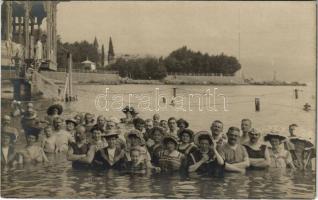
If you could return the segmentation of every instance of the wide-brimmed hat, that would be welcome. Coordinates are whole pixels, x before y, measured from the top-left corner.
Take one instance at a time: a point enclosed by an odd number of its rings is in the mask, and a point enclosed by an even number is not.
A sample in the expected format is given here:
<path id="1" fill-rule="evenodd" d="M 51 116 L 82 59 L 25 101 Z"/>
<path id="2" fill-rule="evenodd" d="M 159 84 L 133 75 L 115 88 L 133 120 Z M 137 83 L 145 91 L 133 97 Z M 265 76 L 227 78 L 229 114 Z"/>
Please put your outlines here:
<path id="1" fill-rule="evenodd" d="M 189 123 L 185 120 L 183 118 L 179 118 L 181 119 L 177 120 L 177 123 L 176 121 L 178 128 L 180 124 L 184 123 L 185 124 L 185 128 L 188 128 L 189 127 Z"/>
<path id="2" fill-rule="evenodd" d="M 133 129 L 134 130 L 130 130 L 126 135 L 126 138 L 129 139 L 129 138 L 134 136 L 138 138 L 142 139 L 141 136 L 141 132 L 139 130 Z"/>
<path id="3" fill-rule="evenodd" d="M 194 143 L 197 145 L 199 145 L 199 142 L 201 139 L 205 139 L 209 140 L 209 143 L 212 144 L 212 138 L 211 133 L 210 133 L 207 131 L 201 131 L 197 132 L 194 136 Z"/>
<path id="4" fill-rule="evenodd" d="M 55 108 L 56 109 L 58 110 L 58 115 L 61 115 L 63 111 L 63 109 L 62 105 L 58 104 L 54 104 L 52 105 L 47 109 L 47 113 L 48 115 L 52 115 Z"/>
<path id="5" fill-rule="evenodd" d="M 117 118 L 113 116 L 112 116 L 107 120 L 113 122 L 117 124 L 121 123 L 119 122 L 121 121 Z"/>
<path id="6" fill-rule="evenodd" d="M 302 143 L 303 144 L 305 148 L 313 147 L 314 145 L 312 142 L 304 138 L 297 137 L 293 137 L 289 139 L 291 143 L 292 142 L 294 144 L 298 143 Z"/>
<path id="7" fill-rule="evenodd" d="M 37 117 L 37 113 L 34 111 L 28 111 L 24 113 L 23 118 L 26 119 L 30 120 L 38 118 Z"/>
<path id="8" fill-rule="evenodd" d="M 171 136 L 165 136 L 162 140 L 163 144 L 166 145 L 167 145 L 168 141 L 170 141 L 174 142 L 176 146 L 178 145 L 178 141 L 175 137 Z"/>
<path id="9" fill-rule="evenodd" d="M 280 142 L 281 142 L 286 139 L 286 137 L 281 135 L 277 133 L 269 133 L 264 137 L 264 141 L 269 141 L 273 138 L 276 138 L 280 140 Z"/>
<path id="10" fill-rule="evenodd" d="M 73 125 L 76 126 L 78 125 L 76 121 L 77 120 L 71 119 L 66 119 L 65 122 L 66 124 L 71 123 L 75 124 Z"/>
<path id="11" fill-rule="evenodd" d="M 106 131 L 106 133 L 104 135 L 105 138 L 112 137 L 118 137 L 119 133 L 115 131 Z"/>
<path id="12" fill-rule="evenodd" d="M 179 133 L 177 133 L 179 138 L 181 138 L 184 133 L 185 133 L 189 134 L 191 139 L 193 139 L 194 132 L 190 129 L 184 129 L 180 131 L 177 132 Z"/>

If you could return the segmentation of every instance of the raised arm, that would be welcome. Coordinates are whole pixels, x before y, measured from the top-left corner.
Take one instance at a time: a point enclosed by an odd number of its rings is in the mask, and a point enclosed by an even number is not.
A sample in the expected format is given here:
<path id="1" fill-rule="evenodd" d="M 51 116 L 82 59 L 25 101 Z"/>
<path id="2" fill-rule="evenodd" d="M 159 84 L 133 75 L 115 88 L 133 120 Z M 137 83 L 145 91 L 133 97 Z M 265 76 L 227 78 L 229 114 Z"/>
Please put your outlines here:
<path id="1" fill-rule="evenodd" d="M 192 162 L 193 164 L 189 166 L 188 171 L 189 172 L 193 172 L 197 170 L 203 163 L 209 160 L 209 159 L 208 155 L 204 154 L 201 160 L 197 162 L 195 160 L 193 156 L 193 154 L 188 155 L 190 156 L 193 162 Z"/>

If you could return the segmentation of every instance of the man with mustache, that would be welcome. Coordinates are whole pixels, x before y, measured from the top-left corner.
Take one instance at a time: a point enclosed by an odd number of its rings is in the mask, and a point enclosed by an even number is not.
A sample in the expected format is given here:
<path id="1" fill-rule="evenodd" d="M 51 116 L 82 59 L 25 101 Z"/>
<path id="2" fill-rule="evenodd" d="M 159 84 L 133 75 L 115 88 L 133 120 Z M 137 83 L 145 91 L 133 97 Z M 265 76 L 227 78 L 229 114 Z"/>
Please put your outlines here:
<path id="1" fill-rule="evenodd" d="M 212 133 L 212 138 L 214 143 L 221 147 L 222 146 L 227 142 L 227 138 L 225 134 L 221 133 L 223 132 L 223 124 L 220 120 L 217 120 L 213 121 L 213 122 L 210 128 L 210 129 Z"/>
<path id="2" fill-rule="evenodd" d="M 227 132 L 228 142 L 223 145 L 220 151 L 220 155 L 224 158 L 225 166 L 225 170 L 230 172 L 234 172 L 245 173 L 245 169 L 250 166 L 249 158 L 245 148 L 240 144 L 240 129 L 236 127 L 230 127 Z"/>
<path id="3" fill-rule="evenodd" d="M 267 146 L 260 141 L 261 134 L 256 130 L 254 129 L 252 129 L 248 132 L 250 140 L 243 146 L 246 148 L 250 161 L 250 168 L 257 169 L 263 169 L 269 166 L 270 164 L 270 157 Z"/>

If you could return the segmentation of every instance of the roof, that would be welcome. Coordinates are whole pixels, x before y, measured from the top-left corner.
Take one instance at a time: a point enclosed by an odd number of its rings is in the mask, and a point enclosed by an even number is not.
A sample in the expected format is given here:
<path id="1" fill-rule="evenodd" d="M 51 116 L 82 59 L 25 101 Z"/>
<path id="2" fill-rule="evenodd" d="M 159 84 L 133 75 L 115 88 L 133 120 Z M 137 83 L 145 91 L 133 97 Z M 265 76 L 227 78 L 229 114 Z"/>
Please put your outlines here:
<path id="1" fill-rule="evenodd" d="M 84 64 L 95 64 L 95 63 L 89 60 L 86 60 L 80 63 Z"/>

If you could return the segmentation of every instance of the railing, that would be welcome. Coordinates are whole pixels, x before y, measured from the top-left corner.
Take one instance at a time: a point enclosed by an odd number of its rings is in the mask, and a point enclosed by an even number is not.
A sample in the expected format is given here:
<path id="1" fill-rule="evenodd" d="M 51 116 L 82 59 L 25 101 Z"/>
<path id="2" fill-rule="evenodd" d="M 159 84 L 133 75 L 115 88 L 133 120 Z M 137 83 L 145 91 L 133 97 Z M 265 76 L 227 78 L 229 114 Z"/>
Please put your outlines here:
<path id="1" fill-rule="evenodd" d="M 220 77 L 225 76 L 234 76 L 234 74 L 230 74 L 216 73 L 194 73 L 178 72 L 168 72 L 167 75 L 174 76 L 180 75 L 189 76 L 216 76 Z"/>
<path id="2" fill-rule="evenodd" d="M 82 69 L 75 69 L 73 68 L 72 72 L 75 73 L 92 73 L 107 74 L 118 74 L 118 71 L 106 70 L 102 70 L 98 69 L 93 71 L 92 70 Z M 58 72 L 66 72 L 66 69 L 63 69 L 59 68 L 55 71 Z"/>

